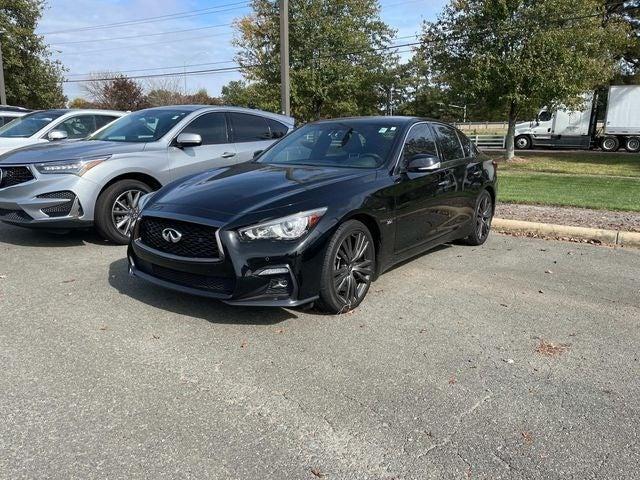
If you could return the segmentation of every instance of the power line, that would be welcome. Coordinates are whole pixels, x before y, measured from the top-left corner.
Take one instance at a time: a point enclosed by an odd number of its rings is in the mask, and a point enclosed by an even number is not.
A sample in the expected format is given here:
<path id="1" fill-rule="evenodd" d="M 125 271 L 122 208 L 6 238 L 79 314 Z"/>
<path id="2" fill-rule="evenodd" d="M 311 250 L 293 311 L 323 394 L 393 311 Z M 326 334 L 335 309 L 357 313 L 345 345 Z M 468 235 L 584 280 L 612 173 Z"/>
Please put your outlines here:
<path id="1" fill-rule="evenodd" d="M 182 65 L 170 66 L 147 68 L 134 69 L 126 70 L 118 70 L 118 73 L 145 72 L 148 71 L 170 69 L 205 66 L 210 65 L 214 65 L 230 63 L 237 63 L 233 60 L 224 60 L 226 61 L 209 62 L 194 64 Z M 68 74 L 65 76 L 86 76 L 94 74 L 92 71 L 87 73 L 82 73 Z"/>
<path id="2" fill-rule="evenodd" d="M 90 43 L 116 40 L 120 40 L 144 37 L 156 36 L 160 36 L 178 33 L 197 31 L 214 28 L 233 26 L 233 23 L 224 23 L 226 24 L 221 24 L 185 29 L 146 34 L 141 34 L 117 37 L 101 38 L 85 40 L 57 42 L 50 45 L 54 46 Z"/>
<path id="3" fill-rule="evenodd" d="M 245 0 L 241 2 L 237 2 L 219 5 L 218 6 L 178 13 L 149 17 L 133 20 L 97 25 L 61 30 L 45 32 L 40 33 L 40 35 L 51 35 L 106 29 L 124 26 L 136 25 L 186 18 L 224 12 L 243 8 L 249 5 Z M 224 7 L 232 7 L 230 8 L 222 8 Z"/>
<path id="4" fill-rule="evenodd" d="M 237 66 L 235 67 L 229 67 L 213 69 L 195 70 L 183 72 L 178 72 L 162 73 L 146 75 L 130 76 L 125 78 L 132 79 L 156 78 L 177 76 L 205 74 L 227 72 L 238 71 L 241 67 Z M 105 78 L 81 79 L 63 80 L 63 83 L 83 83 L 101 81 L 112 81 L 121 77 L 103 77 Z"/>

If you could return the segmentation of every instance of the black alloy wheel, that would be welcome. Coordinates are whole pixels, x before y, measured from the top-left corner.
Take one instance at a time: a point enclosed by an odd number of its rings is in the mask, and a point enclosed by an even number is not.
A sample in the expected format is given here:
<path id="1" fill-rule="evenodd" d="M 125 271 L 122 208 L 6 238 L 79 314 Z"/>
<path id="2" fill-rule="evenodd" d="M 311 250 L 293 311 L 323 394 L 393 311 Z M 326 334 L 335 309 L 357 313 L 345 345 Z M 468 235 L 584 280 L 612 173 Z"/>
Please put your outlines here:
<path id="1" fill-rule="evenodd" d="M 375 268 L 375 248 L 373 239 L 368 229 L 361 222 L 352 220 L 345 223 L 339 227 L 329 244 L 325 258 L 322 274 L 320 299 L 318 304 L 321 309 L 330 313 L 344 313 L 357 307 L 365 297 L 369 289 L 374 276 Z"/>
<path id="2" fill-rule="evenodd" d="M 481 245 L 485 242 L 489 235 L 494 212 L 492 197 L 487 190 L 483 190 L 479 196 L 476 203 L 476 207 L 473 224 L 473 231 L 466 239 L 467 244 L 476 246 Z"/>

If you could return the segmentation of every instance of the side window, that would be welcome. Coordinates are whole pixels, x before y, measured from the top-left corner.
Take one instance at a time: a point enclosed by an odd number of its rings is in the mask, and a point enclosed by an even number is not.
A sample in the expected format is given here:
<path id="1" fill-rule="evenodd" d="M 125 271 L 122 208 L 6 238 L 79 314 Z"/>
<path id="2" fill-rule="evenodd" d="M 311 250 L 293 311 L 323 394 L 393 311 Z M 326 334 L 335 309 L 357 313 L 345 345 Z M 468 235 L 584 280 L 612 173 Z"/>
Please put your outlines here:
<path id="1" fill-rule="evenodd" d="M 432 124 L 437 134 L 443 158 L 446 161 L 462 158 L 465 156 L 457 134 L 455 129 L 446 125 L 440 124 Z"/>
<path id="2" fill-rule="evenodd" d="M 271 119 L 267 119 L 268 124 L 271 132 L 271 138 L 280 138 L 284 136 L 288 133 L 288 127 L 285 125 L 277 121 Z"/>
<path id="3" fill-rule="evenodd" d="M 459 131 L 458 130 L 458 135 L 462 144 L 463 149 L 465 158 L 466 157 L 471 157 L 475 155 L 475 149 L 474 151 L 473 145 L 470 139 L 465 135 Z"/>
<path id="4" fill-rule="evenodd" d="M 270 133 L 268 124 L 264 118 L 256 115 L 236 113 L 230 113 L 231 122 L 233 127 L 234 137 L 234 143 L 265 141 L 272 138 Z"/>
<path id="5" fill-rule="evenodd" d="M 223 144 L 228 143 L 226 120 L 225 113 L 221 112 L 216 112 L 214 113 L 208 113 L 194 119 L 183 131 L 183 133 L 190 133 L 199 134 L 202 138 L 202 145 L 206 145 Z"/>
<path id="6" fill-rule="evenodd" d="M 429 154 L 437 157 L 437 151 L 435 139 L 431 128 L 426 124 L 419 124 L 412 127 L 405 141 L 403 152 L 403 165 L 406 165 L 413 156 L 420 154 Z"/>
<path id="7" fill-rule="evenodd" d="M 92 115 L 81 115 L 79 116 L 73 117 L 66 120 L 56 127 L 55 130 L 63 130 L 67 132 L 69 139 L 79 139 L 87 136 L 96 130 L 94 116 Z"/>
<path id="8" fill-rule="evenodd" d="M 96 129 L 97 130 L 117 119 L 120 117 L 111 116 L 99 115 L 95 115 Z"/>

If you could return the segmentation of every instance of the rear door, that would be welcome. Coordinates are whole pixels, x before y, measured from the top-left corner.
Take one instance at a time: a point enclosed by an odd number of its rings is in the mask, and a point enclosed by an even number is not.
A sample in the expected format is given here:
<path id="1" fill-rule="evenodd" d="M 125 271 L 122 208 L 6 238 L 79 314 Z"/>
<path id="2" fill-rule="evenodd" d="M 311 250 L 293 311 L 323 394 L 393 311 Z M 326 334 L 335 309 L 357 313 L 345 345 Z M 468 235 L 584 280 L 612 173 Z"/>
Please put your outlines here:
<path id="1" fill-rule="evenodd" d="M 268 123 L 266 118 L 257 115 L 233 112 L 229 112 L 228 117 L 230 121 L 232 137 L 237 153 L 237 163 L 246 162 L 252 160 L 256 152 L 263 150 L 272 144 L 274 140 Z"/>
<path id="2" fill-rule="evenodd" d="M 202 139 L 202 145 L 190 147 L 179 147 L 176 142 L 176 136 L 169 147 L 168 154 L 172 172 L 175 179 L 210 169 L 236 164 L 237 157 L 234 145 L 230 142 L 226 114 L 222 112 L 210 112 L 199 116 L 190 122 L 180 133 L 191 133 L 200 135 Z"/>

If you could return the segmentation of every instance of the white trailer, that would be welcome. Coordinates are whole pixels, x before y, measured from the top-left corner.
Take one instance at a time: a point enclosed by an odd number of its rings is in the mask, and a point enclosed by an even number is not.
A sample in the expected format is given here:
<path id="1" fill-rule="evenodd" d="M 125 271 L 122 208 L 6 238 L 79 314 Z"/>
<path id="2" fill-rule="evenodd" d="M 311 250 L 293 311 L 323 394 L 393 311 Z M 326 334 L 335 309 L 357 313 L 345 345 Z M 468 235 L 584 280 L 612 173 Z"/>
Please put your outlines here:
<path id="1" fill-rule="evenodd" d="M 521 123 L 516 126 L 515 139 L 515 147 L 519 149 L 543 147 L 590 149 L 597 146 L 606 151 L 615 151 L 622 147 L 633 153 L 640 151 L 640 85 L 610 86 L 603 130 L 597 130 L 597 97 L 593 94 L 585 94 L 582 109 L 572 110 L 560 108 L 554 111 L 542 109 L 534 121 Z"/>

